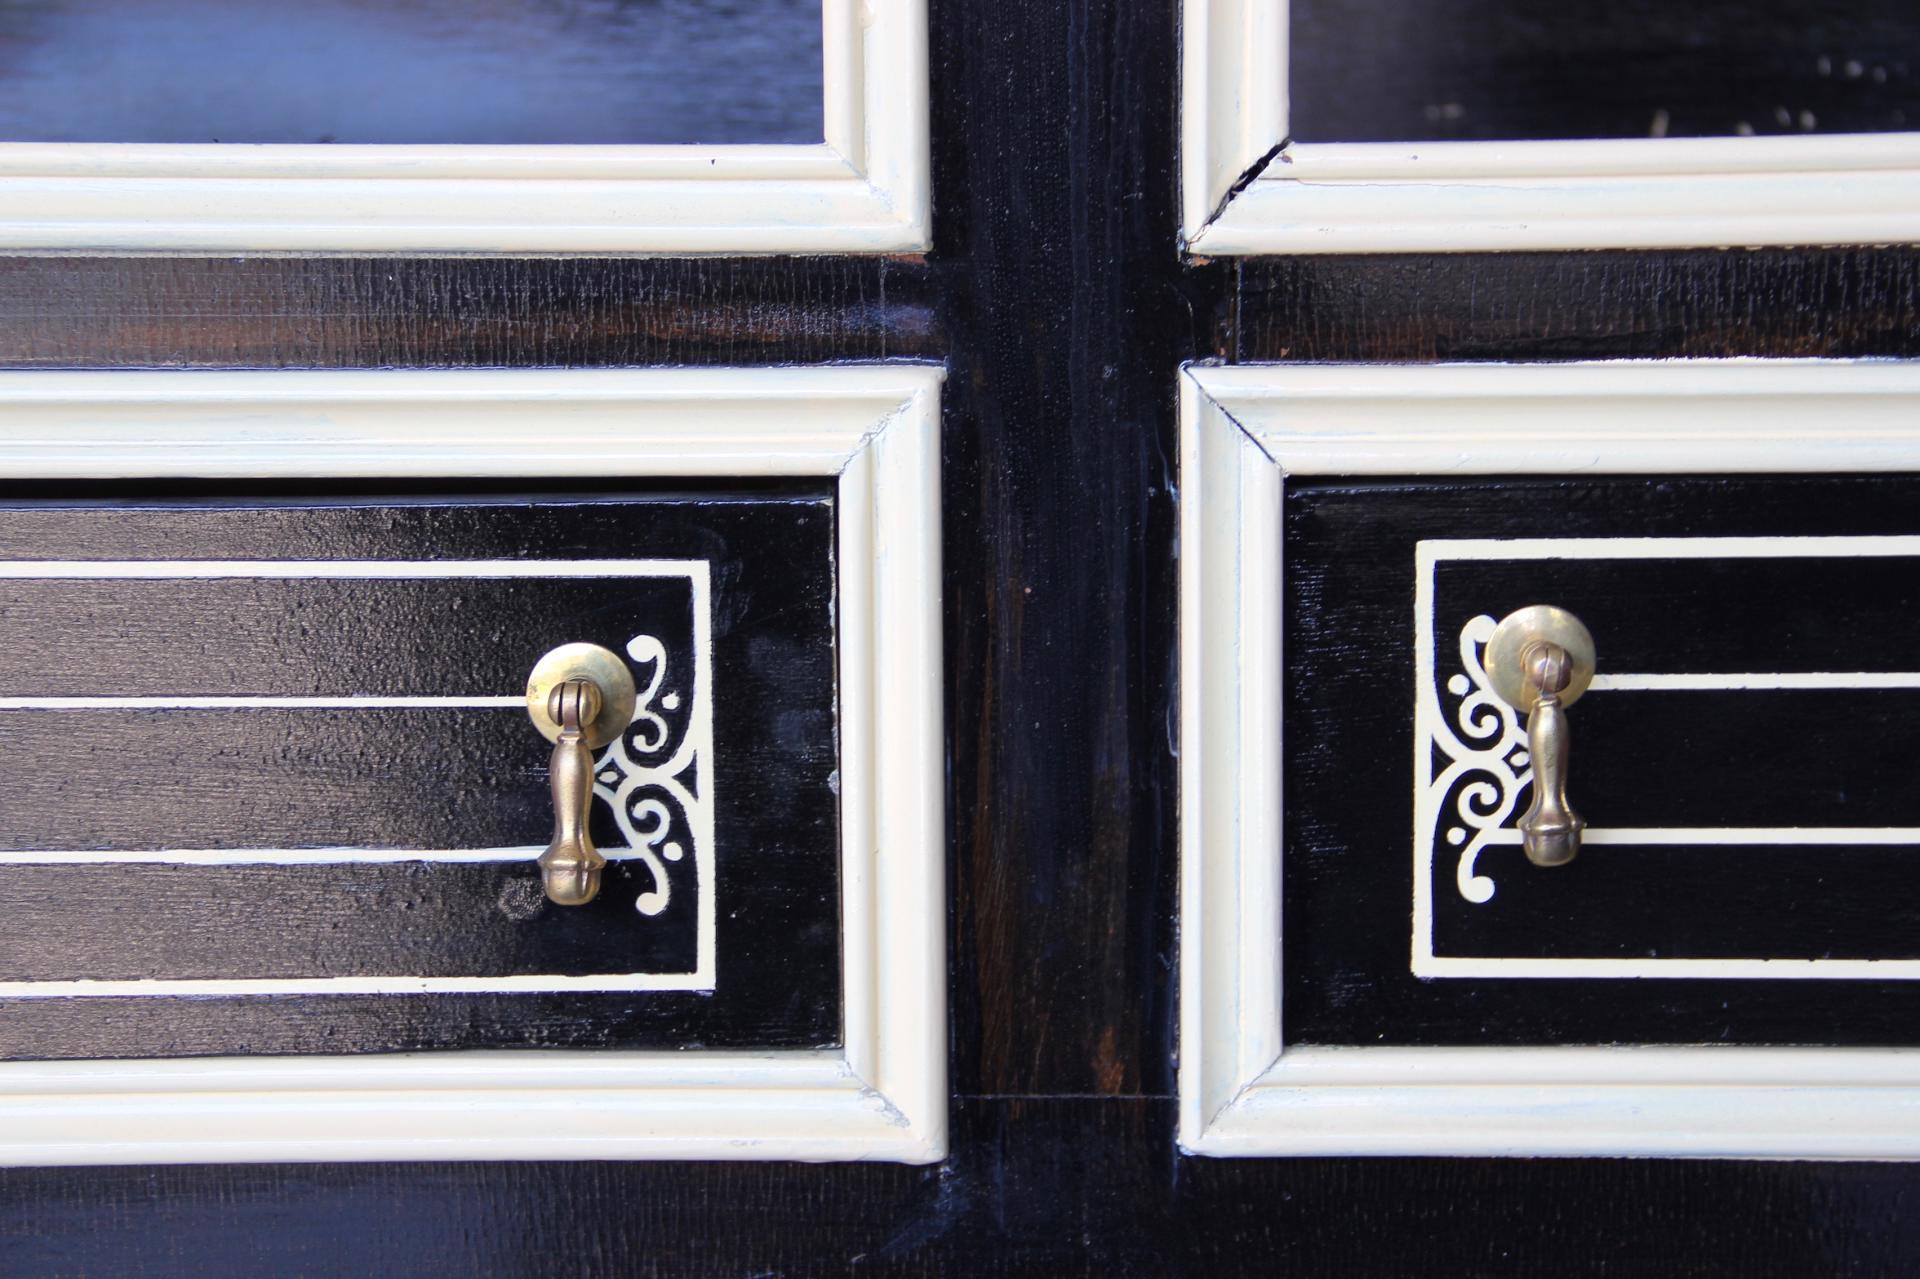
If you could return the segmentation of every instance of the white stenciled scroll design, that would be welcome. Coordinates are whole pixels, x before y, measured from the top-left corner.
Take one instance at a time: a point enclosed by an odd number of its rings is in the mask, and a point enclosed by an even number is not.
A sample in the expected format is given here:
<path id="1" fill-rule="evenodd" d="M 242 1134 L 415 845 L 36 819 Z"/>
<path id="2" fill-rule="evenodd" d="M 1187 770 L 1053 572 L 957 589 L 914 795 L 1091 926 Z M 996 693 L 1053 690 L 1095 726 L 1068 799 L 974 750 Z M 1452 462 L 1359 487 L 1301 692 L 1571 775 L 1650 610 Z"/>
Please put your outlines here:
<path id="1" fill-rule="evenodd" d="M 1458 891 L 1468 902 L 1485 903 L 1495 895 L 1494 881 L 1475 869 L 1480 851 L 1502 834 L 1521 794 L 1533 778 L 1527 755 L 1525 726 L 1518 713 L 1492 690 L 1480 656 L 1497 623 L 1490 615 L 1472 617 L 1459 632 L 1459 652 L 1464 674 L 1453 674 L 1444 689 L 1458 704 L 1452 707 L 1451 724 L 1445 709 L 1427 719 L 1428 749 L 1445 757 L 1445 765 L 1430 769 L 1423 811 L 1432 814 L 1434 825 L 1429 837 L 1459 849 L 1456 876 Z"/>
<path id="2" fill-rule="evenodd" d="M 669 752 L 673 729 L 665 714 L 679 710 L 683 698 L 677 689 L 666 688 L 670 666 L 667 648 L 656 636 L 641 633 L 626 644 L 627 655 L 638 666 L 650 672 L 638 692 L 630 728 L 601 752 L 596 761 L 594 794 L 609 805 L 629 850 L 623 859 L 640 860 L 652 875 L 652 887 L 638 896 L 635 909 L 648 917 L 662 913 L 671 901 L 673 886 L 667 863 L 684 864 L 689 850 L 682 836 L 699 837 L 703 825 L 694 816 L 707 797 L 692 794 L 682 780 L 694 768 L 702 735 L 695 720 L 705 712 L 700 699 L 695 698 L 692 717 Z"/>

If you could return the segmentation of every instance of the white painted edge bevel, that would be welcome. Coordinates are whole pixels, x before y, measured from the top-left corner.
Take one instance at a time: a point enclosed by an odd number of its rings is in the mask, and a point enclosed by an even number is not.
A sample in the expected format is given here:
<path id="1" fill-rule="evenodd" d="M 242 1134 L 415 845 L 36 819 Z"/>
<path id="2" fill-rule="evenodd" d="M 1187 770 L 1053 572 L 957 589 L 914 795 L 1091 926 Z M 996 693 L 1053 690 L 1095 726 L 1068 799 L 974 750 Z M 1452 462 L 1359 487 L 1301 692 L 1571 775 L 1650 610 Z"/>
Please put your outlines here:
<path id="1" fill-rule="evenodd" d="M 1191 253 L 1210 255 L 1874 244 L 1920 240 L 1920 133 L 1761 137 L 1410 143 L 1289 143 L 1287 0 L 1182 0 L 1182 238 Z"/>
<path id="2" fill-rule="evenodd" d="M 1444 1048 L 1285 1046 L 1281 1018 L 1281 515 L 1285 476 L 1920 470 L 1920 362 L 1712 360 L 1515 365 L 1187 367 L 1181 380 L 1179 1147 L 1195 1155 L 1585 1155 L 1851 1159 L 1920 1157 L 1920 1049 L 1696 1046 Z"/>
<path id="3" fill-rule="evenodd" d="M 0 143 L 0 251 L 109 253 L 710 254 L 921 251 L 930 246 L 930 174 L 926 0 L 822 0 L 824 143 L 810 145 L 500 146 Z"/>
<path id="4" fill-rule="evenodd" d="M 844 1049 L 771 1053 L 474 1051 L 390 1055 L 0 1062 L 0 1163 L 17 1165 L 446 1159 L 735 1159 L 939 1161 L 947 1147 L 944 818 L 940 619 L 939 368 L 894 364 L 805 369 L 523 371 L 0 373 L 0 475 L 16 478 L 356 477 L 793 475 L 838 477 Z"/>

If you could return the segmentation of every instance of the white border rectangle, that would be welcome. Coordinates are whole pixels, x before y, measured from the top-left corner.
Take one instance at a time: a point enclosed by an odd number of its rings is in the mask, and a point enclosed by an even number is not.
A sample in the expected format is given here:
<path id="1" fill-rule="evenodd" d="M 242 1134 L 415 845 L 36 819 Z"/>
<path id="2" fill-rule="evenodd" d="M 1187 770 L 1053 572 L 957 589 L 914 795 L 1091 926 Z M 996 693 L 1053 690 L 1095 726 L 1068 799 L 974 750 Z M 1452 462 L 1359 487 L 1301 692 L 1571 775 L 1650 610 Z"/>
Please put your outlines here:
<path id="1" fill-rule="evenodd" d="M 696 953 L 693 971 L 629 973 L 423 976 L 392 974 L 274 978 L 151 978 L 32 980 L 0 979 L 0 999 L 365 994 L 603 992 L 670 990 L 712 991 L 715 982 L 716 920 L 712 835 L 711 654 L 709 632 L 710 572 L 705 560 L 606 559 L 544 560 L 42 560 L 0 560 L 0 581 L 269 580 L 684 579 L 690 587 L 695 696 L 701 703 L 692 726 L 700 802 L 687 815 L 695 835 L 695 878 L 698 894 Z M 543 849 L 359 849 L 327 848 L 196 850 L 0 849 L 0 865 L 109 865 L 113 864 L 298 865 L 430 861 L 467 863 L 538 859 Z M 393 707 L 526 707 L 522 695 L 471 697 L 0 697 L 0 710 L 135 710 L 368 709 Z M 610 862 L 636 856 L 633 850 L 608 846 L 600 850 Z"/>
<path id="2" fill-rule="evenodd" d="M 1920 471 L 1920 362 L 1730 360 L 1531 365 L 1189 367 L 1181 381 L 1181 806 L 1179 1144 L 1190 1153 L 1213 1155 L 1643 1155 L 1776 1158 L 1912 1158 L 1920 1155 L 1920 1049 L 1723 1046 L 1439 1048 L 1286 1046 L 1281 1016 L 1282 727 L 1281 522 L 1285 476 L 1706 473 Z"/>
<path id="3" fill-rule="evenodd" d="M 1422 978 L 1648 978 L 1920 980 L 1920 958 L 1855 959 L 1740 956 L 1722 958 L 1436 955 L 1434 948 L 1434 894 L 1449 892 L 1436 877 L 1436 842 L 1444 793 L 1431 774 L 1436 747 L 1451 757 L 1460 744 L 1442 745 L 1434 608 L 1435 570 L 1441 562 L 1603 559 L 1632 561 L 1828 557 L 1920 559 L 1920 535 L 1850 536 L 1776 536 L 1730 537 L 1585 537 L 1493 539 L 1465 538 L 1422 539 L 1415 546 L 1414 848 L 1411 971 Z M 1583 846 L 1913 846 L 1920 861 L 1920 827 L 1765 827 L 1715 826 L 1660 828 L 1590 825 L 1581 835 Z M 1587 694 L 1611 691 L 1920 689 L 1920 672 L 1836 672 L 1680 673 L 1621 672 L 1595 675 Z M 1497 829 L 1458 805 L 1449 819 L 1474 837 L 1455 850 L 1454 883 L 1466 901 L 1485 904 L 1495 893 L 1494 881 L 1475 866 L 1478 849 L 1520 844 L 1520 832 L 1512 826 Z M 1501 808 L 1513 816 L 1504 799 L 1531 783 L 1531 772 L 1490 770 L 1477 754 L 1471 771 L 1502 790 Z M 1524 721 L 1508 709 L 1501 741 L 1509 747 L 1524 740 Z M 1477 683 L 1485 672 L 1468 672 Z"/>
<path id="4" fill-rule="evenodd" d="M 825 368 L 708 370 L 0 373 L 0 476 L 129 479 L 533 476 L 817 476 L 834 478 L 838 503 L 843 1048 L 789 1052 L 490 1051 L 357 1056 L 0 1062 L 0 1164 L 60 1164 L 435 1159 L 871 1159 L 933 1163 L 946 1152 L 945 897 L 941 648 L 938 368 L 920 365 L 856 365 Z"/>
<path id="5" fill-rule="evenodd" d="M 926 0 L 823 0 L 824 143 L 812 145 L 187 145 L 0 142 L 0 251 L 252 253 L 586 253 L 679 254 L 920 251 L 930 246 Z"/>
<path id="6" fill-rule="evenodd" d="M 1763 137 L 1399 143 L 1291 143 L 1289 133 L 1287 0 L 1182 0 L 1182 236 L 1196 255 L 1867 244 L 1920 241 L 1920 133 Z"/>

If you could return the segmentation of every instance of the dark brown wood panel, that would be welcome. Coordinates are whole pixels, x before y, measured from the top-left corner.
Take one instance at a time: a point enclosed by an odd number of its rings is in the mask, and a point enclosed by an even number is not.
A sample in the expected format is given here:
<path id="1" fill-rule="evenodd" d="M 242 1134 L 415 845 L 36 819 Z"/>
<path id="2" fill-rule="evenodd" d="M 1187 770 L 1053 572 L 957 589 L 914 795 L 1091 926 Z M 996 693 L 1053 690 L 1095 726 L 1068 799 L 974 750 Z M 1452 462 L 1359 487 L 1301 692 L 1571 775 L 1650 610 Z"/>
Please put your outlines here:
<path id="1" fill-rule="evenodd" d="M 1220 356 L 1243 361 L 1333 361 L 1536 360 L 1716 356 L 1847 357 L 1920 355 L 1920 248 L 1870 248 L 1393 255 L 1247 259 L 1240 266 L 1235 316 L 1215 337 Z"/>
<path id="2" fill-rule="evenodd" d="M 979 5 L 935 0 L 935 241 L 947 359 L 945 515 L 950 827 L 952 831 L 954 1086 L 959 1093 L 1169 1094 L 1171 1087 L 1174 812 L 1175 378 L 1224 303 L 1222 267 L 1183 267 L 1177 255 L 1172 101 L 1177 55 L 1171 4 Z"/>
<path id="3" fill-rule="evenodd" d="M 784 363 L 929 355 L 936 351 L 925 269 L 914 260 L 799 257 L 732 259 L 56 258 L 0 257 L 0 367 L 114 367 L 531 366 Z"/>

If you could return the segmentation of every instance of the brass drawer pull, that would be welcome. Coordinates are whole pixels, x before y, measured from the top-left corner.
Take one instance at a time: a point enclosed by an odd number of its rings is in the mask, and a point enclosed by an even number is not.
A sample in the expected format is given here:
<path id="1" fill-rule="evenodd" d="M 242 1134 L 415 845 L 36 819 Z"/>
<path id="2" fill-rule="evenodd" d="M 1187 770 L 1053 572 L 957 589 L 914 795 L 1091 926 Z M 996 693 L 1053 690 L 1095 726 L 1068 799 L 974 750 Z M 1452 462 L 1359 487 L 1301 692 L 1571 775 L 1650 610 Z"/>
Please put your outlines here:
<path id="1" fill-rule="evenodd" d="M 1486 646 L 1485 671 L 1495 691 L 1511 705 L 1527 714 L 1528 753 L 1533 773 L 1532 805 L 1519 822 L 1525 854 L 1535 865 L 1552 866 L 1566 864 L 1576 856 L 1585 824 L 1572 807 L 1567 796 L 1570 743 L 1566 709 L 1586 691 L 1595 671 L 1595 645 L 1589 630 L 1574 615 L 1553 606 L 1535 605 L 1514 612 L 1499 622 Z"/>
<path id="2" fill-rule="evenodd" d="M 539 660 L 529 678 L 527 698 L 529 716 L 542 735 L 554 743 L 550 768 L 555 815 L 552 840 L 539 859 L 546 895 L 556 905 L 584 905 L 596 898 L 606 860 L 594 846 L 588 828 L 595 769 L 593 751 L 617 739 L 633 719 L 637 688 L 623 659 L 599 645 L 576 643 L 555 648 Z"/>

